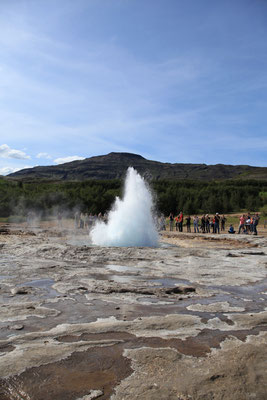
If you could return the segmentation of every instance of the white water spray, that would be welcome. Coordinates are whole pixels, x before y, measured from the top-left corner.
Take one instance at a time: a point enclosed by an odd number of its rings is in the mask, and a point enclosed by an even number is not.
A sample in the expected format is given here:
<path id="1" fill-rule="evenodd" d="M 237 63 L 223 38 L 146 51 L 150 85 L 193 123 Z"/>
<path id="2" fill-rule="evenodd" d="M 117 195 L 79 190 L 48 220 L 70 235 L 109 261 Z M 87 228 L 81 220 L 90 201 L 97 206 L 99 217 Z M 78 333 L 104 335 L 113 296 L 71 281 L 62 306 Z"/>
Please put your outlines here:
<path id="1" fill-rule="evenodd" d="M 152 213 L 153 201 L 152 196 L 143 178 L 137 172 L 134 168 L 129 167 L 127 172 L 124 191 L 124 196 L 122 200 L 117 197 L 112 209 L 109 213 L 107 223 L 101 222 L 97 222 L 90 234 L 93 244 L 104 246 L 116 246 L 120 247 L 137 246 L 151 247 L 158 245 L 158 235 Z"/>

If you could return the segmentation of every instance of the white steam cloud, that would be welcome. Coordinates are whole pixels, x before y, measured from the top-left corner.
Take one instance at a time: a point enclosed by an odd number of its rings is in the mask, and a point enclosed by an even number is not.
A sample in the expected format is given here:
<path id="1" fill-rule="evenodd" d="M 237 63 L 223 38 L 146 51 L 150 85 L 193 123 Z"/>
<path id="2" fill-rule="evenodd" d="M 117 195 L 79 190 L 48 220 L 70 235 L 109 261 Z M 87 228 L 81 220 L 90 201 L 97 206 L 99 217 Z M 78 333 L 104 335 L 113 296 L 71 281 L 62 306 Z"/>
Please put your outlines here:
<path id="1" fill-rule="evenodd" d="M 132 167 L 128 168 L 125 184 L 125 190 L 123 199 L 116 198 L 115 204 L 108 215 L 108 220 L 107 224 L 103 222 L 97 222 L 90 234 L 93 244 L 104 246 L 117 246 L 121 247 L 136 246 L 149 247 L 158 245 L 158 235 L 152 212 L 153 204 L 153 198 L 143 178 L 132 168 Z"/>

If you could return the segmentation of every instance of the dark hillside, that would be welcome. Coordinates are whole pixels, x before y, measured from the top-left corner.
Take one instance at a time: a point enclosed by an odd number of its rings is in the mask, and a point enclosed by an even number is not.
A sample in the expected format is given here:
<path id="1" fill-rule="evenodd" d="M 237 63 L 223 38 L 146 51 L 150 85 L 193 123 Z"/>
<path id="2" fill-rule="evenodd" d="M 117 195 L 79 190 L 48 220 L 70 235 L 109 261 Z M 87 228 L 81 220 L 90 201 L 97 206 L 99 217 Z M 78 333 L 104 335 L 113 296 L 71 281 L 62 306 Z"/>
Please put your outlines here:
<path id="1" fill-rule="evenodd" d="M 214 165 L 198 164 L 164 163 L 148 160 L 139 155 L 128 153 L 111 153 L 101 156 L 97 156 L 54 166 L 40 166 L 21 170 L 11 174 L 7 177 L 26 180 L 43 179 L 56 181 L 59 180 L 73 180 L 82 181 L 90 179 L 104 180 L 117 179 L 121 179 L 125 174 L 128 167 L 132 165 L 139 173 L 147 178 L 155 180 L 159 180 L 163 179 L 174 180 L 186 179 L 207 181 L 212 180 L 247 179 L 267 180 L 267 167 L 255 167 L 244 165 L 239 165 L 235 166 L 220 164 Z"/>

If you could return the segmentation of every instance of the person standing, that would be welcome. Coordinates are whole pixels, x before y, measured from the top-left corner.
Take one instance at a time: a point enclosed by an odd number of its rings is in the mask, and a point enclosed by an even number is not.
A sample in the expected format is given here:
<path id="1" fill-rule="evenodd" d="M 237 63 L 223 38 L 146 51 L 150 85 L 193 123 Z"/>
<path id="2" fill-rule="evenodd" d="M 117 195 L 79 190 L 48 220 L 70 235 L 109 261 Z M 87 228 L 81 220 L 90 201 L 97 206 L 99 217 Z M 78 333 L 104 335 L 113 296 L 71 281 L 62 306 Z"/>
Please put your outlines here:
<path id="1" fill-rule="evenodd" d="M 256 213 L 253 219 L 253 234 L 256 235 L 258 234 L 257 230 L 257 226 L 259 222 L 260 217 L 259 217 L 258 213 Z"/>
<path id="2" fill-rule="evenodd" d="M 175 219 L 175 230 L 178 231 L 179 229 L 179 216 L 176 216 Z"/>
<path id="3" fill-rule="evenodd" d="M 166 231 L 166 225 L 165 216 L 163 215 L 161 215 L 160 220 L 160 230 L 162 230 Z"/>
<path id="4" fill-rule="evenodd" d="M 218 213 L 216 213 L 214 217 L 214 231 L 215 235 L 217 232 L 219 235 L 220 231 L 220 217 Z"/>
<path id="5" fill-rule="evenodd" d="M 240 219 L 238 234 L 240 234 L 241 230 L 242 229 L 244 233 L 245 221 L 245 216 L 244 214 L 240 217 L 239 221 Z"/>
<path id="6" fill-rule="evenodd" d="M 221 219 L 221 231 L 225 231 L 225 224 L 227 219 L 226 218 L 224 214 Z"/>
<path id="7" fill-rule="evenodd" d="M 74 215 L 75 223 L 75 228 L 78 229 L 80 225 L 80 212 L 78 211 L 76 211 Z"/>
<path id="8" fill-rule="evenodd" d="M 248 234 L 251 230 L 251 219 L 252 219 L 249 214 L 246 220 L 245 218 L 245 228 L 244 233 Z"/>
<path id="9" fill-rule="evenodd" d="M 183 213 L 181 210 L 178 218 L 179 220 L 179 232 L 182 232 L 183 230 Z"/>
<path id="10" fill-rule="evenodd" d="M 202 233 L 205 233 L 206 222 L 205 219 L 205 215 L 203 215 L 201 219 L 201 229 Z"/>
<path id="11" fill-rule="evenodd" d="M 205 218 L 206 232 L 209 233 L 210 233 L 210 218 L 208 214 L 206 214 Z"/>
<path id="12" fill-rule="evenodd" d="M 190 215 L 186 218 L 186 222 L 187 232 L 190 232 L 191 234 L 191 219 Z"/>
<path id="13" fill-rule="evenodd" d="M 198 216 L 195 215 L 193 218 L 194 233 L 198 232 L 199 234 L 199 230 L 198 223 L 199 219 Z"/>
<path id="14" fill-rule="evenodd" d="M 169 218 L 169 223 L 170 231 L 173 231 L 173 222 L 174 220 L 173 213 L 170 213 Z"/>

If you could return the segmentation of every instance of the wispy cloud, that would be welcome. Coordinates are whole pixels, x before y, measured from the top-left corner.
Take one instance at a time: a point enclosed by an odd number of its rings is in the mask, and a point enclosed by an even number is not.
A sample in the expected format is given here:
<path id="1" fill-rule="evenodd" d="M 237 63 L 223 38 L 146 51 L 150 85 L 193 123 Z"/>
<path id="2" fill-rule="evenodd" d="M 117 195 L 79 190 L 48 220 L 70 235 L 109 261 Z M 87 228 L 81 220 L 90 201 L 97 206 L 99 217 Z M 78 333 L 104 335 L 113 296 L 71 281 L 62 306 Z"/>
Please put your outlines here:
<path id="1" fill-rule="evenodd" d="M 41 159 L 49 159 L 53 158 L 47 153 L 45 152 L 41 152 L 37 154 L 36 157 L 36 158 Z"/>
<path id="2" fill-rule="evenodd" d="M 30 159 L 31 157 L 24 152 L 20 150 L 12 149 L 6 144 L 4 144 L 0 146 L 0 157 L 5 158 L 11 158 L 24 160 L 26 159 Z"/>
<path id="3" fill-rule="evenodd" d="M 58 158 L 53 161 L 57 164 L 61 164 L 74 161 L 77 160 L 84 160 L 85 158 L 86 157 L 76 156 L 66 156 L 68 157 Z"/>

